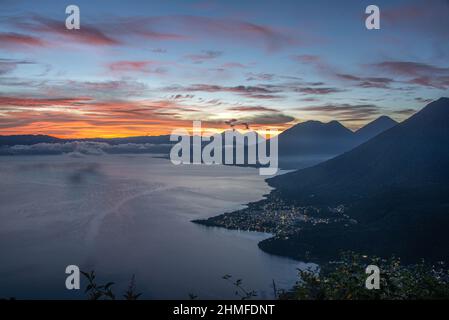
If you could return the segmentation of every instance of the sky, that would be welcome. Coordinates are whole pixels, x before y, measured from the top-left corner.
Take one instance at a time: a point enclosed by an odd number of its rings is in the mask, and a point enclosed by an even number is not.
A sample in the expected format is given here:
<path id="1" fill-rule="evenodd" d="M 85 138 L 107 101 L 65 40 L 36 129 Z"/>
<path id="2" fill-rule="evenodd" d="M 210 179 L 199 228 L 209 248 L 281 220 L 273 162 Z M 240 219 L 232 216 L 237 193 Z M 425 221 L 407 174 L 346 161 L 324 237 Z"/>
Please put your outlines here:
<path id="1" fill-rule="evenodd" d="M 192 128 L 192 120 L 200 120 L 205 128 L 214 133 L 228 128 L 230 124 L 263 132 L 268 129 L 283 130 L 297 123 L 313 119 L 326 122 L 336 119 L 353 131 L 383 114 L 401 122 L 432 100 L 449 95 L 449 0 L 443 0 L 363 0 L 325 1 L 217 0 L 101 1 L 97 0 L 45 1 L 0 0 L 0 135 L 23 134 L 46 134 L 64 138 L 115 137 L 168 134 L 176 128 Z M 365 26 L 365 7 L 375 3 L 380 9 L 380 30 L 368 30 Z M 77 5 L 80 10 L 80 30 L 68 30 L 65 26 L 67 5 Z"/>

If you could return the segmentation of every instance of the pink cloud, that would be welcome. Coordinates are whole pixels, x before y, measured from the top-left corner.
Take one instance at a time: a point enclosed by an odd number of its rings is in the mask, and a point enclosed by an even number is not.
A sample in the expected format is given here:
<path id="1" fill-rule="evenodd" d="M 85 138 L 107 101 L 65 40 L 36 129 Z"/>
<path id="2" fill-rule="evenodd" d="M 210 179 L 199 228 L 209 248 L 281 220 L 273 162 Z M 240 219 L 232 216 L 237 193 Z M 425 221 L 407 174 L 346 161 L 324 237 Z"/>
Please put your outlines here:
<path id="1" fill-rule="evenodd" d="M 449 73 L 449 68 L 444 67 L 440 67 L 428 64 L 415 62 L 405 61 L 385 61 L 380 63 L 374 65 L 374 66 L 392 73 L 395 73 L 400 75 L 411 76 L 415 76 L 429 74 L 434 74 Z"/>
<path id="2" fill-rule="evenodd" d="M 36 33 L 45 33 L 45 34 L 57 37 L 63 37 L 67 41 L 92 45 L 97 45 L 101 46 L 108 45 L 116 45 L 120 44 L 120 41 L 113 37 L 108 35 L 101 30 L 97 28 L 84 23 L 79 30 L 67 30 L 61 21 L 47 18 L 39 16 L 35 16 L 27 20 L 12 21 L 13 25 L 29 32 Z"/>
<path id="3" fill-rule="evenodd" d="M 195 39 L 199 38 L 220 39 L 220 41 L 236 41 L 249 45 L 263 46 L 269 51 L 274 51 L 306 42 L 306 37 L 302 35 L 300 40 L 296 30 L 283 30 L 270 26 L 240 20 L 225 18 L 212 18 L 196 16 L 176 15 L 174 16 L 161 16 L 117 18 L 112 22 L 108 20 L 100 20 L 95 22 L 95 26 L 83 23 L 81 30 L 67 30 L 59 20 L 55 20 L 40 16 L 36 16 L 25 19 L 21 17 L 8 19 L 11 24 L 26 31 L 36 33 L 42 33 L 74 40 L 84 44 L 95 45 L 119 45 L 139 37 L 156 41 L 175 41 Z M 178 32 L 182 29 L 182 34 Z"/>
<path id="4" fill-rule="evenodd" d="M 145 61 L 119 61 L 108 64 L 109 70 L 113 72 L 120 72 L 124 73 L 129 72 L 152 73 L 156 73 L 160 74 L 165 73 L 165 69 L 162 68 L 162 63 L 154 61 L 143 60 Z"/>
<path id="5" fill-rule="evenodd" d="M 2 46 L 11 47 L 23 46 L 36 47 L 43 47 L 47 45 L 48 45 L 48 43 L 36 37 L 21 34 L 15 33 L 0 33 L 0 42 Z"/>
<path id="6" fill-rule="evenodd" d="M 445 89 L 449 87 L 449 67 L 443 67 L 424 63 L 407 61 L 386 61 L 372 65 L 376 68 L 395 76 L 399 76 L 406 79 L 404 81 L 411 84 L 441 89 Z"/>
<path id="7" fill-rule="evenodd" d="M 28 107 L 32 108 L 50 106 L 75 106 L 84 103 L 88 102 L 92 99 L 86 97 L 72 98 L 25 98 L 4 96 L 0 96 L 0 105 L 4 106 L 17 107 Z"/>

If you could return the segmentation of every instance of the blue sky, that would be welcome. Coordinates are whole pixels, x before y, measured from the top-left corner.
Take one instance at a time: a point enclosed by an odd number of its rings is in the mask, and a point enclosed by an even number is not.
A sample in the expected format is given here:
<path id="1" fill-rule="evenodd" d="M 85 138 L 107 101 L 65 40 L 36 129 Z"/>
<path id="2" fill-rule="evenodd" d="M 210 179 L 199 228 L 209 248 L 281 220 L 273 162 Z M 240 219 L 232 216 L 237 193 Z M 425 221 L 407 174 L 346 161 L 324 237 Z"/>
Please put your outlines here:
<path id="1" fill-rule="evenodd" d="M 17 1 L 5 0 L 0 2 L 0 134 L 42 133 L 64 137 L 121 136 L 168 133 L 174 128 L 191 126 L 191 120 L 201 120 L 211 129 L 222 130 L 230 118 L 259 130 L 274 128 L 284 129 L 298 122 L 313 119 L 324 121 L 338 120 L 354 130 L 384 113 L 401 121 L 432 100 L 449 94 L 449 0 L 413 1 L 239 1 Z M 81 13 L 81 30 L 65 30 L 65 7 L 71 4 L 79 5 Z M 365 7 L 375 3 L 381 10 L 381 30 L 365 29 Z"/>

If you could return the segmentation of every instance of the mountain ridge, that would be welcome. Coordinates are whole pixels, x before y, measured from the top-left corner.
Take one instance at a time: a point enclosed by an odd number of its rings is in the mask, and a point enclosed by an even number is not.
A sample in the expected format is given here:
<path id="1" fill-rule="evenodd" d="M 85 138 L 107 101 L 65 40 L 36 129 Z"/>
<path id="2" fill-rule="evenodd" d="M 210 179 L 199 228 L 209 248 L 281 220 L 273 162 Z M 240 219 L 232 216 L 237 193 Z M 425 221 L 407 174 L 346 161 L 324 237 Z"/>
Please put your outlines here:
<path id="1" fill-rule="evenodd" d="M 350 250 L 384 256 L 396 254 L 406 259 L 411 260 L 423 257 L 434 260 L 449 259 L 449 184 L 449 150 L 446 145 L 449 140 L 449 98 L 441 98 L 431 103 L 410 118 L 348 152 L 313 167 L 275 177 L 267 180 L 271 187 L 277 188 L 271 193 L 301 206 L 310 205 L 332 206 L 344 205 L 346 215 L 355 221 L 355 225 L 325 225 L 313 228 L 305 228 L 286 240 L 272 238 L 260 243 L 261 248 L 268 252 L 304 259 L 307 252 L 316 259 L 335 257 L 339 251 Z"/>
<path id="2" fill-rule="evenodd" d="M 279 158 L 281 167 L 291 169 L 295 168 L 300 169 L 314 165 L 332 158 L 350 150 L 363 143 L 382 132 L 391 128 L 398 123 L 393 121 L 386 123 L 384 117 L 379 117 L 355 132 L 347 128 L 339 122 L 335 120 L 325 123 L 316 120 L 312 120 L 300 123 L 286 130 L 279 135 Z"/>
<path id="3" fill-rule="evenodd" d="M 354 132 L 356 136 L 361 142 L 367 141 L 381 133 L 393 127 L 399 123 L 394 120 L 386 115 L 382 115 Z"/>

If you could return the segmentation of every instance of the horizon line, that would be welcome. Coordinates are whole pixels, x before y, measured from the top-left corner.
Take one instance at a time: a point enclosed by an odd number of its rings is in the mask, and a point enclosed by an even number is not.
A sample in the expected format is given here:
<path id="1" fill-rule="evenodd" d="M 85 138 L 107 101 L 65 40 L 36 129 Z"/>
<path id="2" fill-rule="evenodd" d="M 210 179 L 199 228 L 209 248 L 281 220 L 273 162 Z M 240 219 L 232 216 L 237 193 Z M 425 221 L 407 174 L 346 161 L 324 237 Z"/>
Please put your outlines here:
<path id="1" fill-rule="evenodd" d="M 70 140 L 105 139 L 121 139 L 132 138 L 153 137 L 157 137 L 170 136 L 170 133 L 162 134 L 157 134 L 153 135 L 149 134 L 145 135 L 114 136 L 109 135 L 103 136 L 79 137 L 61 136 L 50 134 L 45 133 L 17 134 L 3 134 L 2 135 L 0 131 L 0 137 L 6 137 L 29 136 L 45 136 L 54 138 L 62 140 Z M 295 123 L 289 127 L 282 130 L 278 130 L 278 134 L 280 134 L 296 126 L 296 125 L 303 124 L 309 122 L 317 122 L 323 124 L 329 124 L 333 122 L 337 122 L 343 127 L 355 133 L 378 119 L 383 117 L 387 117 L 392 120 L 398 123 L 403 122 L 394 119 L 387 115 L 381 115 L 368 122 L 356 129 L 352 129 L 347 127 L 340 121 L 336 120 L 332 120 L 325 122 L 318 120 L 311 119 Z M 258 130 L 244 130 L 236 128 L 234 129 L 233 128 L 225 129 L 221 131 L 217 131 L 217 128 L 205 128 L 204 131 L 215 131 L 220 134 L 230 130 L 234 130 L 240 132 L 253 131 L 257 132 L 257 133 L 266 131 L 266 129 Z M 191 133 L 190 136 L 194 136 Z"/>

